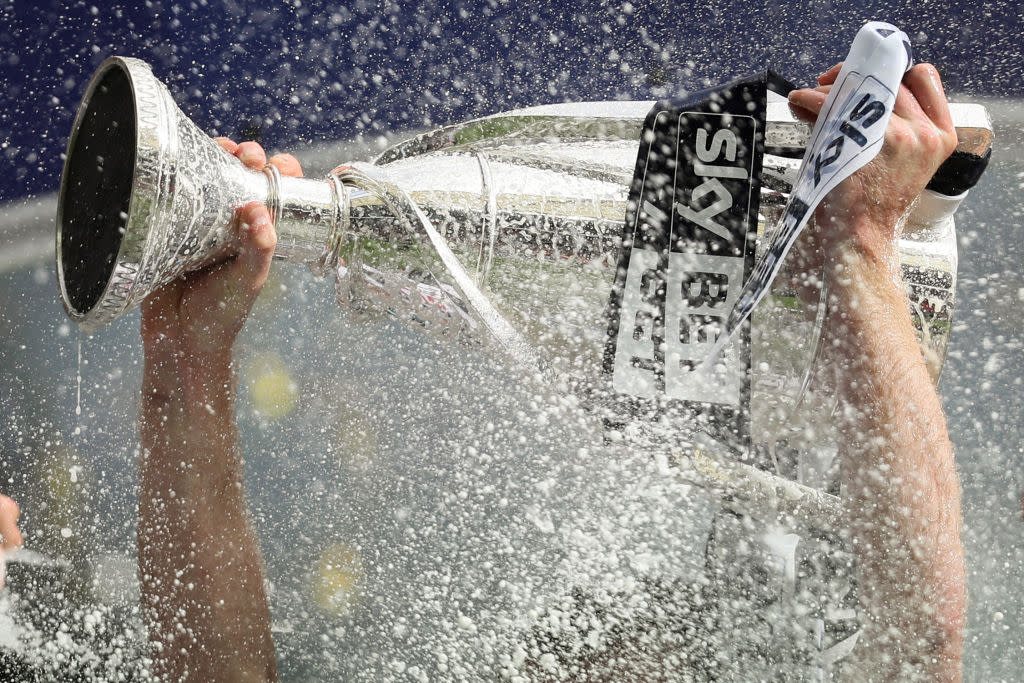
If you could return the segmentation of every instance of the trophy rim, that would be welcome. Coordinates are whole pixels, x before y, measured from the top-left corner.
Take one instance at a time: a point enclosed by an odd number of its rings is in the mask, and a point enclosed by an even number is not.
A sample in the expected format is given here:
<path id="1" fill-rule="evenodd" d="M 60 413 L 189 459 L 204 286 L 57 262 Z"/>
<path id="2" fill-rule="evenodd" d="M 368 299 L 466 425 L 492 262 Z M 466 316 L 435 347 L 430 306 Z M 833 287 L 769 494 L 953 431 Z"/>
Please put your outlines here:
<path id="1" fill-rule="evenodd" d="M 105 59 L 91 77 L 84 94 L 78 106 L 69 139 L 62 171 L 56 218 L 56 237 L 55 246 L 58 280 L 61 296 L 61 301 L 67 315 L 74 321 L 83 325 L 90 321 L 91 315 L 108 296 L 112 278 L 108 276 L 108 280 L 101 294 L 87 311 L 80 311 L 72 304 L 65 277 L 65 266 L 62 246 L 65 228 L 64 213 L 69 190 L 68 185 L 73 154 L 83 124 L 98 87 L 112 70 L 120 68 L 125 74 L 131 84 L 130 72 L 121 58 L 115 56 Z M 124 245 L 122 239 L 115 257 L 115 266 Z"/>
<path id="2" fill-rule="evenodd" d="M 151 72 L 144 61 L 128 57 L 112 56 L 104 60 L 91 77 L 78 108 L 69 138 L 62 171 L 56 218 L 55 253 L 61 302 L 68 317 L 91 333 L 119 316 L 129 305 L 132 286 L 116 289 L 118 267 L 132 256 L 131 252 L 140 250 L 134 240 L 128 239 L 134 223 L 136 196 L 135 190 L 140 170 L 138 160 L 139 146 L 145 124 L 139 117 L 139 78 Z M 97 89 L 110 72 L 118 69 L 124 76 L 130 90 L 129 104 L 132 108 L 131 115 L 134 121 L 134 150 L 129 194 L 123 231 L 101 293 L 87 310 L 80 310 L 73 304 L 65 277 L 65 264 L 62 246 L 65 233 L 64 221 L 73 153 Z M 140 74 L 139 68 L 144 68 L 145 72 Z"/>

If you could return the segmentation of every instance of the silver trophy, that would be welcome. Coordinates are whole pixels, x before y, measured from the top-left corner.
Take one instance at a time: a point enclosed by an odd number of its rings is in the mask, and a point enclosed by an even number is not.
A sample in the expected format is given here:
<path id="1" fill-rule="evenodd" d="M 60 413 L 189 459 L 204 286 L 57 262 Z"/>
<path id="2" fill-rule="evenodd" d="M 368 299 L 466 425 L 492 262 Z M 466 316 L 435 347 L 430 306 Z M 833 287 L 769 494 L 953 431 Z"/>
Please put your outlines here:
<path id="1" fill-rule="evenodd" d="M 265 175 L 251 173 L 197 128 L 175 104 L 166 87 L 153 76 L 148 65 L 137 59 L 113 57 L 103 63 L 90 82 L 73 126 L 62 179 L 57 222 L 57 260 L 62 299 L 69 316 L 88 331 L 94 331 L 139 304 L 152 290 L 185 274 L 225 258 L 233 251 L 232 213 L 242 202 L 265 201 L 274 213 L 280 240 L 277 254 L 290 260 L 325 264 L 331 259 L 330 239 L 336 238 L 346 206 L 334 177 L 325 182 L 282 178 L 269 166 Z"/>
<path id="2" fill-rule="evenodd" d="M 545 366 L 580 387 L 599 386 L 607 331 L 606 308 L 613 283 L 640 133 L 652 102 L 592 102 L 534 107 L 469 121 L 426 133 L 388 149 L 372 163 L 341 166 L 322 180 L 281 177 L 273 167 L 254 173 L 218 146 L 180 111 L 166 88 L 139 59 L 112 57 L 104 62 L 90 81 L 72 129 L 61 185 L 57 223 L 57 266 L 62 300 L 68 315 L 90 333 L 130 310 L 159 286 L 230 256 L 235 248 L 232 215 L 246 201 L 266 202 L 279 235 L 276 256 L 336 277 L 338 299 L 354 313 L 394 317 L 438 337 L 472 344 L 495 339 L 522 363 Z M 752 316 L 750 417 L 755 440 L 814 453 L 826 440 L 832 397 L 807 391 L 816 349 L 816 314 L 803 308 L 784 273 Z M 910 215 L 901 245 L 903 269 L 922 343 L 936 381 L 948 342 L 956 286 L 957 256 L 953 214 L 963 197 L 927 192 Z M 780 215 L 797 172 L 810 127 L 794 119 L 783 97 L 768 101 L 758 235 Z M 981 105 L 952 104 L 962 150 L 978 157 L 991 145 L 991 125 Z M 786 477 L 820 487 L 826 466 L 811 458 Z M 729 478 L 721 463 L 702 463 L 710 482 Z M 802 443 L 812 433 L 818 443 Z"/>

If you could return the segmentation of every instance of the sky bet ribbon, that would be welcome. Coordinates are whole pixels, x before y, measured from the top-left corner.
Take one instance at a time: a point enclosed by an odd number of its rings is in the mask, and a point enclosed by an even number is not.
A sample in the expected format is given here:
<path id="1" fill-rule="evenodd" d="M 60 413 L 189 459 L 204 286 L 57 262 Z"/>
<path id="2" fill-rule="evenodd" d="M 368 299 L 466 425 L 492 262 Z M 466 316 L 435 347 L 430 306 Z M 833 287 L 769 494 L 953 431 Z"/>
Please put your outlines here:
<path id="1" fill-rule="evenodd" d="M 615 284 L 610 297 L 604 371 L 611 384 L 610 400 L 621 404 L 619 412 L 663 425 L 667 420 L 704 431 L 741 454 L 749 450 L 749 336 L 745 327 L 710 378 L 698 370 L 708 348 L 723 328 L 726 314 L 736 304 L 743 284 L 753 271 L 768 88 L 778 89 L 776 78 L 760 74 L 717 87 L 658 102 L 646 117 L 630 192 Z"/>
<path id="2" fill-rule="evenodd" d="M 768 231 L 769 246 L 730 312 L 725 328 L 704 360 L 703 367 L 705 372 L 716 364 L 720 353 L 770 287 L 780 268 L 784 258 L 818 205 L 828 192 L 875 157 L 883 145 L 885 132 L 902 78 L 913 64 L 912 53 L 908 37 L 893 25 L 882 22 L 869 22 L 859 30 L 834 85 L 828 95 L 810 137 L 796 183 L 779 224 Z"/>

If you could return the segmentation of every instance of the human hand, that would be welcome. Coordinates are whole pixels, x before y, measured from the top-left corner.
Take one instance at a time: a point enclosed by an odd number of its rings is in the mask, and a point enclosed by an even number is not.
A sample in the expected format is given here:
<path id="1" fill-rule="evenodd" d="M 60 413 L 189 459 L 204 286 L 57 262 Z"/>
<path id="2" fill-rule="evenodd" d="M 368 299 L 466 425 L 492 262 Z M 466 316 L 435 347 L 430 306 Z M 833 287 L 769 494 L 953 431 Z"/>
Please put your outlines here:
<path id="1" fill-rule="evenodd" d="M 226 261 L 187 275 L 154 291 L 142 304 L 142 336 L 147 358 L 159 363 L 187 359 L 201 366 L 210 361 L 229 362 L 232 346 L 266 280 L 276 244 L 276 235 L 266 206 L 254 201 L 239 208 L 235 216 L 238 253 Z M 256 142 L 235 143 L 227 138 L 218 138 L 217 142 L 249 168 L 259 171 L 268 163 L 264 149 Z M 270 158 L 282 175 L 300 177 L 302 172 L 299 162 L 292 155 L 282 154 Z"/>
<path id="2" fill-rule="evenodd" d="M 900 87 L 886 132 L 884 145 L 874 160 L 845 180 L 825 197 L 816 214 L 816 225 L 808 237 L 822 249 L 827 260 L 834 260 L 848 248 L 853 248 L 873 262 L 887 264 L 890 269 L 898 267 L 896 245 L 903 217 L 941 164 L 956 149 L 957 137 L 939 75 L 931 64 L 919 64 L 907 72 Z M 843 65 L 837 64 L 819 77 L 819 87 L 792 91 L 789 98 L 794 114 L 805 121 L 814 122 Z"/>

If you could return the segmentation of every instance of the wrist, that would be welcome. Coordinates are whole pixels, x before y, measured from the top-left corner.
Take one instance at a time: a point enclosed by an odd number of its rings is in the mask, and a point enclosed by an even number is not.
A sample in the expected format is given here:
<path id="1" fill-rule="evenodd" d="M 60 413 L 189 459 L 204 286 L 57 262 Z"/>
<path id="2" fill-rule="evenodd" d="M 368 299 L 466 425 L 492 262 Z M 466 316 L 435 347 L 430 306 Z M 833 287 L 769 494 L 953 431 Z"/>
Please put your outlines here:
<path id="1" fill-rule="evenodd" d="M 899 229 L 892 224 L 881 225 L 876 221 L 863 218 L 854 220 L 842 229 L 841 233 L 826 245 L 826 268 L 831 281 L 832 292 L 837 295 L 878 294 L 902 296 L 904 291 L 898 241 Z"/>
<path id="2" fill-rule="evenodd" d="M 187 409 L 189 405 L 220 405 L 233 399 L 236 382 L 231 350 L 200 354 L 164 348 L 157 351 L 147 348 L 144 357 L 143 380 L 142 387 L 144 400 L 169 401 L 179 401 L 184 403 L 183 407 Z"/>

